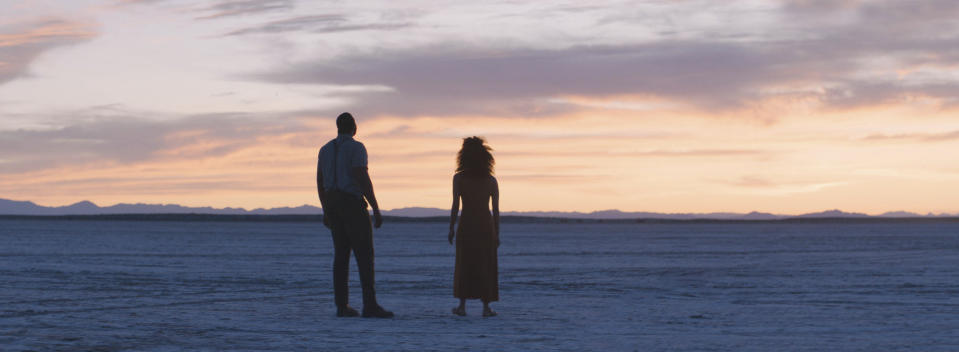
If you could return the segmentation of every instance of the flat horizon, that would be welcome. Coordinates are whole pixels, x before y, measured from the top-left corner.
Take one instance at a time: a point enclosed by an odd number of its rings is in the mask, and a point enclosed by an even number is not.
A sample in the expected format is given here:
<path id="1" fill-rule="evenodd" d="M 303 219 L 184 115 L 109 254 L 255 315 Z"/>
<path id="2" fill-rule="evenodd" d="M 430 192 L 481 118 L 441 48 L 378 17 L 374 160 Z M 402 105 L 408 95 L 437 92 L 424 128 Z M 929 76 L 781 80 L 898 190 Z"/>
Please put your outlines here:
<path id="1" fill-rule="evenodd" d="M 606 212 L 618 212 L 626 214 L 641 213 L 660 214 L 665 215 L 730 214 L 748 215 L 753 213 L 766 214 L 785 217 L 789 217 L 832 212 L 841 212 L 848 215 L 861 214 L 871 216 L 880 216 L 901 213 L 909 213 L 921 216 L 959 216 L 959 213 L 919 213 L 900 210 L 893 210 L 877 213 L 867 213 L 828 207 L 820 210 L 800 213 L 789 214 L 755 210 L 745 212 L 727 211 L 685 212 L 669 212 L 650 210 L 639 210 L 603 209 L 584 211 L 538 210 L 500 210 L 504 213 L 545 213 L 568 214 L 582 214 L 587 215 Z M 233 207 L 191 206 L 173 203 L 119 203 L 107 205 L 101 204 L 87 200 L 83 200 L 62 205 L 45 205 L 27 200 L 17 200 L 0 198 L 0 201 L 27 202 L 46 208 L 61 208 L 89 202 L 101 209 L 122 205 L 163 206 L 177 206 L 187 208 L 210 208 L 214 210 L 226 210 L 231 209 L 249 212 L 260 210 L 271 210 L 287 208 L 311 207 L 320 208 L 318 205 L 310 204 L 293 205 L 276 207 L 261 207 L 255 208 Z M 384 208 L 383 212 L 393 212 L 413 209 L 434 210 L 448 212 L 446 208 L 423 206 L 406 206 L 393 208 Z M 0 212 L 4 211 L 0 207 Z"/>

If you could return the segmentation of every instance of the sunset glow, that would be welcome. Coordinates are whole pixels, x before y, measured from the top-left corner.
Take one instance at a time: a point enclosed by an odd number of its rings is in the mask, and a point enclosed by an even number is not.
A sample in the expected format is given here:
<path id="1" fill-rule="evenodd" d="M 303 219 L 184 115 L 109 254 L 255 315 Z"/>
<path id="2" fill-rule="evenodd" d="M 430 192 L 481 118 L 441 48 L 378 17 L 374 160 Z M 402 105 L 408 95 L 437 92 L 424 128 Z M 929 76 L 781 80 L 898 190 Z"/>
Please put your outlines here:
<path id="1" fill-rule="evenodd" d="M 335 136 L 334 118 L 348 110 L 358 119 L 358 139 L 368 147 L 371 173 L 381 207 L 449 207 L 455 155 L 464 136 L 485 136 L 494 150 L 504 210 L 707 212 L 766 212 L 793 214 L 833 209 L 874 214 L 893 211 L 959 213 L 959 60 L 959 3 L 952 1 L 635 1 L 579 6 L 580 2 L 520 3 L 343 2 L 130 0 L 126 1 L 2 1 L 0 23 L 0 197 L 59 206 L 87 199 L 103 206 L 118 203 L 176 203 L 181 205 L 247 208 L 318 205 L 314 179 L 318 147 Z"/>

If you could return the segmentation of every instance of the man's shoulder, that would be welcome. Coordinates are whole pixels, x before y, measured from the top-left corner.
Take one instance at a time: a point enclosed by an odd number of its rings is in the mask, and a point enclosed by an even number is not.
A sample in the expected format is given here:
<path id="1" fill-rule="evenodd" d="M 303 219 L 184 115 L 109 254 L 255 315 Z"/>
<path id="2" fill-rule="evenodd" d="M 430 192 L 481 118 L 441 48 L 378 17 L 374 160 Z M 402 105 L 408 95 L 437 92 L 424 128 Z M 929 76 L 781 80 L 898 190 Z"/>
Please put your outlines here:
<path id="1" fill-rule="evenodd" d="M 335 139 L 329 141 L 322 146 L 321 147 L 319 150 L 318 155 L 322 155 L 324 152 L 325 151 L 329 150 L 332 148 L 335 141 Z"/>
<path id="2" fill-rule="evenodd" d="M 327 149 L 331 147 L 334 141 L 335 140 L 331 140 L 326 143 L 322 145 L 320 149 L 321 151 Z"/>
<path id="3" fill-rule="evenodd" d="M 347 143 L 350 144 L 351 148 L 355 148 L 364 150 L 366 149 L 364 144 L 361 142 L 355 139 L 349 139 Z"/>

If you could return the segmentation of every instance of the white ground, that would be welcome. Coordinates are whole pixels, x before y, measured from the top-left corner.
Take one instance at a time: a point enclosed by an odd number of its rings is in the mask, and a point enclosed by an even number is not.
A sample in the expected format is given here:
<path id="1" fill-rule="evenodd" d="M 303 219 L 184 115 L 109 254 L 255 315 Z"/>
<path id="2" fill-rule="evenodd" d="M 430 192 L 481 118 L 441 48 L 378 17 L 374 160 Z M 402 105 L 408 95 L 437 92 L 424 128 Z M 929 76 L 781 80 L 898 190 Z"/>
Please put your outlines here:
<path id="1" fill-rule="evenodd" d="M 959 351 L 959 224 L 939 223 L 897 224 L 624 224 L 620 225 L 504 224 L 500 261 L 501 302 L 494 304 L 501 316 L 482 319 L 479 302 L 470 302 L 465 319 L 448 313 L 457 301 L 451 297 L 453 250 L 446 242 L 445 224 L 388 224 L 376 234 L 377 281 L 380 303 L 398 314 L 393 320 L 335 318 L 332 301 L 329 233 L 318 224 L 294 223 L 27 221 L 0 220 L 0 351 L 90 350 L 94 351 L 345 350 L 465 350 L 810 351 Z M 354 266 L 351 275 L 352 304 L 360 309 L 360 292 Z"/>

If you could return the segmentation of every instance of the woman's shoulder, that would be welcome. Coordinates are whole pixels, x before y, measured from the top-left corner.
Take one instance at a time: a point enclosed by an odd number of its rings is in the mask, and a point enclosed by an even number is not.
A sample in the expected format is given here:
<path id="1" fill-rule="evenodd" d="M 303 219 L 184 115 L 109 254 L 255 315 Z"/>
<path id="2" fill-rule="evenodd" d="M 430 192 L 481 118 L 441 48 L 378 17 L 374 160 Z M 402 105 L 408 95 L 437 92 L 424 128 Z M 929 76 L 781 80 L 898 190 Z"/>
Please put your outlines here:
<path id="1" fill-rule="evenodd" d="M 453 175 L 453 183 L 456 184 L 462 184 L 465 182 L 469 183 L 468 182 L 469 176 L 461 172 L 458 172 Z"/>

